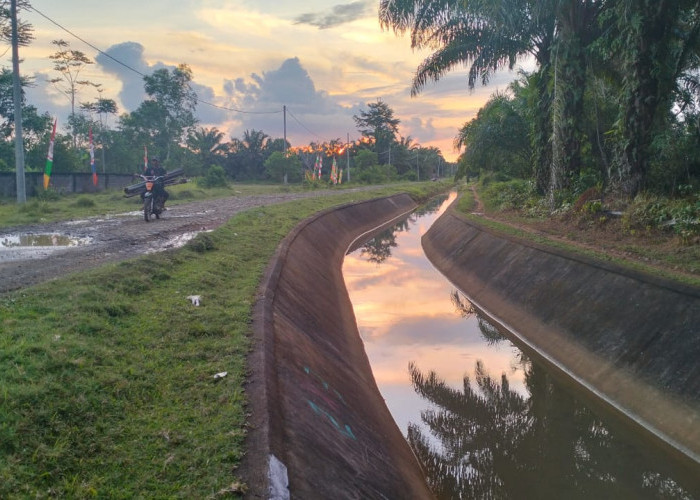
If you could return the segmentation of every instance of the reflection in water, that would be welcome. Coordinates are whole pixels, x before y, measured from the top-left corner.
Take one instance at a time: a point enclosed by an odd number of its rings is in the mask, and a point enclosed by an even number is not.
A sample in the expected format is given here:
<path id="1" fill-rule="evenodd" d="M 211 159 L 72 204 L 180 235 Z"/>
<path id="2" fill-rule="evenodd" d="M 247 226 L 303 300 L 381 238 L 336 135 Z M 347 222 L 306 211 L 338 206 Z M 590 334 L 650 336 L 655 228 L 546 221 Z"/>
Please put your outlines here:
<path id="1" fill-rule="evenodd" d="M 405 220 L 382 232 L 366 243 L 360 250 L 361 256 L 366 258 L 368 262 L 379 264 L 383 263 L 387 258 L 391 257 L 391 249 L 397 246 L 396 241 L 397 233 L 408 230 L 408 220 Z"/>
<path id="2" fill-rule="evenodd" d="M 0 249 L 4 248 L 23 247 L 63 247 L 84 245 L 90 243 L 91 239 L 88 237 L 79 238 L 61 234 L 51 233 L 49 234 L 9 234 L 0 236 Z"/>
<path id="3" fill-rule="evenodd" d="M 463 318 L 469 318 L 476 315 L 479 329 L 486 343 L 490 345 L 494 345 L 506 339 L 496 328 L 480 315 L 476 314 L 476 310 L 473 306 L 467 299 L 462 297 L 456 289 L 450 295 L 453 303 Z"/>
<path id="4" fill-rule="evenodd" d="M 655 470 L 651 471 L 649 462 L 626 443 L 614 436 L 600 419 L 551 378 L 540 365 L 525 361 L 527 398 L 512 390 L 504 373 L 498 381 L 490 376 L 481 362 L 477 360 L 474 372 L 474 383 L 465 375 L 461 390 L 451 388 L 433 371 L 422 373 L 414 362 L 410 364 L 409 371 L 414 390 L 434 406 L 422 412 L 421 419 L 440 442 L 440 447 L 434 446 L 417 425 L 410 424 L 408 434 L 409 443 L 425 468 L 430 486 L 439 498 L 692 498 L 690 494 L 660 472 L 661 464 L 654 464 Z"/>
<path id="5" fill-rule="evenodd" d="M 425 467 L 429 483 L 439 498 L 700 498 L 696 479 L 682 478 L 662 454 L 650 448 L 648 444 L 600 418 L 567 386 L 562 385 L 543 368 L 530 360 L 471 306 L 433 267 L 423 254 L 420 238 L 452 198 L 438 207 L 440 200 L 345 258 L 343 273 L 375 379 L 391 413 Z M 465 369 L 476 366 L 472 376 L 465 378 Z M 499 378 L 490 377 L 489 373 L 503 373 Z"/>

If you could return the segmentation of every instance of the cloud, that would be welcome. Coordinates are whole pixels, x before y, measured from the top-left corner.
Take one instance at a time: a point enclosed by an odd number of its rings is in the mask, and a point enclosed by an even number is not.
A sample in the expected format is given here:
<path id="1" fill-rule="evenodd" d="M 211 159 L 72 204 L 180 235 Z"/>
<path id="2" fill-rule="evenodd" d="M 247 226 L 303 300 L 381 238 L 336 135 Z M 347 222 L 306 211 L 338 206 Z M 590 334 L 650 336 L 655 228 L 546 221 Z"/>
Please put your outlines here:
<path id="1" fill-rule="evenodd" d="M 95 59 L 96 63 L 108 74 L 112 75 L 123 84 L 118 96 L 123 106 L 129 111 L 134 111 L 146 97 L 144 89 L 143 74 L 150 74 L 153 70 L 143 57 L 144 47 L 139 43 L 130 41 L 111 46 L 103 53 L 98 54 Z"/>
<path id="2" fill-rule="evenodd" d="M 363 18 L 369 13 L 374 2 L 367 0 L 360 0 L 345 4 L 340 4 L 333 6 L 330 12 L 318 13 L 305 13 L 298 16 L 295 20 L 295 24 L 306 24 L 317 27 L 320 29 L 326 29 L 331 28 Z"/>
<path id="3" fill-rule="evenodd" d="M 414 116 L 410 119 L 402 124 L 408 129 L 408 135 L 420 143 L 427 142 L 437 139 L 437 134 L 435 126 L 433 124 L 433 119 L 429 118 L 426 120 L 418 116 Z"/>
<path id="4" fill-rule="evenodd" d="M 144 88 L 143 75 L 149 75 L 158 69 L 164 69 L 173 70 L 175 66 L 165 64 L 161 62 L 151 65 L 144 59 L 144 47 L 140 43 L 131 41 L 111 46 L 103 53 L 99 53 L 95 59 L 97 64 L 107 73 L 114 76 L 122 85 L 118 96 L 126 111 L 132 112 L 137 109 L 147 97 Z M 189 85 L 195 92 L 199 101 L 196 111 L 197 117 L 203 124 L 215 124 L 224 121 L 228 116 L 227 112 L 209 104 L 215 104 L 216 96 L 213 88 L 193 82 Z"/>
<path id="5" fill-rule="evenodd" d="M 248 80 L 240 78 L 225 80 L 224 87 L 231 107 L 245 111 L 236 116 L 237 127 L 230 129 L 231 135 L 240 134 L 245 129 L 262 130 L 274 137 L 283 137 L 282 107 L 287 106 L 287 137 L 294 144 L 307 143 L 311 141 L 322 141 L 345 136 L 346 132 L 354 131 L 352 116 L 353 109 L 339 104 L 336 98 L 323 91 L 319 91 L 298 58 L 285 59 L 277 69 L 266 71 L 261 74 L 253 73 Z"/>

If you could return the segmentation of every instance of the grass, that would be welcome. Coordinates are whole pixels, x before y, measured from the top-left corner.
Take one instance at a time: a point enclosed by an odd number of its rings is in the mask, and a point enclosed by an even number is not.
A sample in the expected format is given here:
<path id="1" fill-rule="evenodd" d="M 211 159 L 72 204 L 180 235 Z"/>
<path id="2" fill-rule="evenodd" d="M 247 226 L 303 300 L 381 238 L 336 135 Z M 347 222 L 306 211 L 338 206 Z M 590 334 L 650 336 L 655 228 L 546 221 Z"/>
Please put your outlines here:
<path id="1" fill-rule="evenodd" d="M 667 242 L 663 245 L 658 244 L 661 238 L 657 235 L 653 238 L 647 235 L 626 238 L 624 242 L 618 242 L 619 236 L 614 231 L 598 232 L 588 235 L 575 224 L 569 225 L 562 223 L 546 227 L 549 235 L 542 230 L 542 218 L 528 217 L 518 211 L 501 211 L 495 208 L 492 200 L 487 197 L 483 200 L 488 218 L 472 214 L 476 203 L 472 190 L 464 186 L 456 209 L 469 219 L 479 224 L 497 231 L 543 245 L 592 258 L 597 260 L 611 262 L 623 267 L 692 286 L 700 287 L 700 268 L 698 264 L 700 257 L 700 246 L 675 244 Z M 585 246 L 575 243 L 575 241 L 585 242 Z M 564 235 L 569 241 L 562 241 Z"/>
<path id="2" fill-rule="evenodd" d="M 246 356 L 250 349 L 251 311 L 262 274 L 281 239 L 301 220 L 320 210 L 343 203 L 406 191 L 407 185 L 396 185 L 369 192 L 339 194 L 263 207 L 243 212 L 212 233 L 202 233 L 183 248 L 103 267 L 0 296 L 0 498 L 214 498 L 240 495 L 246 487 L 234 471 L 243 454 L 246 424 L 246 395 L 242 389 L 246 374 Z M 415 199 L 424 199 L 447 186 L 425 182 L 408 188 Z M 185 297 L 201 294 L 202 306 L 194 307 Z M 219 372 L 228 372 L 222 379 L 213 378 Z"/>

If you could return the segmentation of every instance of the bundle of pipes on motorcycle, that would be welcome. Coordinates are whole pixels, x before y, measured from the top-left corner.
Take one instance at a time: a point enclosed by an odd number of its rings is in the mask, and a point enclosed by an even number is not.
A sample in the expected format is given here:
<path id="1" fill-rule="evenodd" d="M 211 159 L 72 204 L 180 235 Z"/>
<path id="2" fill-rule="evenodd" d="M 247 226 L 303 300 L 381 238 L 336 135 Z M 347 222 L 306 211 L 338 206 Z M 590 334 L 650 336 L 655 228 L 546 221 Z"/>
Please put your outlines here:
<path id="1" fill-rule="evenodd" d="M 154 215 L 158 220 L 164 209 L 165 200 L 161 193 L 164 191 L 165 186 L 177 184 L 186 183 L 188 179 L 180 178 L 184 173 L 184 169 L 177 169 L 160 176 L 148 176 L 141 174 L 134 174 L 143 180 L 136 184 L 130 185 L 124 188 L 125 197 L 141 196 L 143 203 L 143 210 L 145 222 L 149 222 Z"/>

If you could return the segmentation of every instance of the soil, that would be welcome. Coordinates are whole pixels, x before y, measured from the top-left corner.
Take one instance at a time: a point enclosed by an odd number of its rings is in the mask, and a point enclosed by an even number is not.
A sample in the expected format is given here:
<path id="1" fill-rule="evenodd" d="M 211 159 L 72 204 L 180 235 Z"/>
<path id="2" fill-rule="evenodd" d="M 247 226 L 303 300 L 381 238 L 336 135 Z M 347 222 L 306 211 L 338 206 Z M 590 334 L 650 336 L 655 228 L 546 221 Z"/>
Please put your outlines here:
<path id="1" fill-rule="evenodd" d="M 0 241 L 7 235 L 22 234 L 59 234 L 79 239 L 91 237 L 91 244 L 35 253 L 20 259 L 8 259 L 0 250 L 0 293 L 5 293 L 71 273 L 81 271 L 107 263 L 120 261 L 182 245 L 198 232 L 213 230 L 238 213 L 255 207 L 280 203 L 308 197 L 332 195 L 341 191 L 315 191 L 304 193 L 294 193 L 232 197 L 174 205 L 169 205 L 160 218 L 147 223 L 140 211 L 123 214 L 45 224 L 6 228 L 0 229 Z M 354 190 L 342 190 L 346 193 Z"/>

